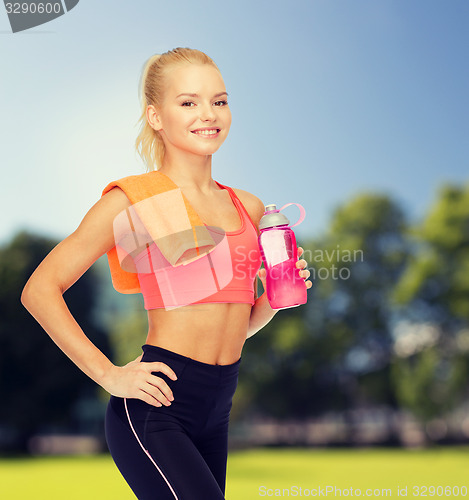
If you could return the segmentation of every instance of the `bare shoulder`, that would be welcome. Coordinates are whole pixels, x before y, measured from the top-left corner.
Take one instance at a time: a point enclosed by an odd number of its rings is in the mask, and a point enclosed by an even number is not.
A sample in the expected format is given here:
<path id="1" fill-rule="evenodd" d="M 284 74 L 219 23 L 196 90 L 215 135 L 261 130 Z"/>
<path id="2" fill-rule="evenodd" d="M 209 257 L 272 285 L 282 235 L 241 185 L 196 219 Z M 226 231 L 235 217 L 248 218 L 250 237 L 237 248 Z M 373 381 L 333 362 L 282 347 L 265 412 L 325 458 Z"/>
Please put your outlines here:
<path id="1" fill-rule="evenodd" d="M 121 212 L 129 207 L 131 203 L 124 192 L 119 187 L 115 187 L 100 197 L 94 205 L 89 210 L 86 214 L 75 232 L 77 234 L 81 236 L 84 232 L 89 232 L 97 231 L 98 233 L 106 229 L 106 233 L 112 232 L 112 224 L 115 217 Z"/>
<path id="2" fill-rule="evenodd" d="M 76 230 L 55 246 L 40 264 L 28 281 L 25 290 L 30 288 L 32 282 L 37 282 L 36 290 L 40 290 L 44 283 L 55 283 L 60 289 L 62 293 L 72 286 L 87 269 L 102 255 L 112 249 L 115 245 L 113 227 L 113 221 L 117 214 L 126 209 L 131 204 L 124 192 L 120 189 L 113 188 L 99 199 L 86 213 Z"/>
<path id="3" fill-rule="evenodd" d="M 108 251 L 113 245 L 113 220 L 118 214 L 128 208 L 131 204 L 125 193 L 118 187 L 114 187 L 103 195 L 90 209 L 84 217 L 74 234 L 79 238 L 86 240 L 93 240 L 95 245 L 100 242 L 102 247 L 100 251 Z"/>
<path id="4" fill-rule="evenodd" d="M 102 205 L 109 209 L 110 211 L 119 212 L 131 206 L 131 203 L 127 196 L 122 189 L 117 186 L 115 186 L 103 195 L 101 197 L 96 204 Z"/>
<path id="5" fill-rule="evenodd" d="M 256 225 L 257 228 L 260 220 L 263 215 L 265 210 L 265 206 L 263 202 L 260 198 L 253 194 L 245 190 L 237 188 L 232 188 L 235 193 L 243 204 L 248 212 L 251 218 Z"/>
<path id="6" fill-rule="evenodd" d="M 120 213 L 128 208 L 131 204 L 125 193 L 118 186 L 110 190 L 100 197 L 97 201 L 88 211 L 85 215 L 77 228 L 69 238 L 76 245 L 82 248 L 86 247 L 91 255 L 89 257 L 97 258 L 104 253 L 110 250 L 115 244 L 114 240 L 113 223 L 116 216 Z"/>

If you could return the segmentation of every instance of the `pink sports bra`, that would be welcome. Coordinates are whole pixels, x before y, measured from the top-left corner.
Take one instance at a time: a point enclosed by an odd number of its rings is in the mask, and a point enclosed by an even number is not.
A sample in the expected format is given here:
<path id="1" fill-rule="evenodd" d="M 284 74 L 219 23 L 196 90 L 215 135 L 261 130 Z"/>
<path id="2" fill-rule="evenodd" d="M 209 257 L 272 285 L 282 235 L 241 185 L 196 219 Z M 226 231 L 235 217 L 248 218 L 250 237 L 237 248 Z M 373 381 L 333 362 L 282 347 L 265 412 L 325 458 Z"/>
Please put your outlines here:
<path id="1" fill-rule="evenodd" d="M 174 267 L 165 259 L 154 242 L 136 257 L 137 268 L 144 268 L 151 271 L 137 274 L 146 310 L 161 308 L 171 309 L 191 304 L 214 303 L 254 303 L 254 294 L 255 278 L 262 262 L 258 242 L 258 231 L 244 206 L 231 188 L 215 181 L 222 189 L 227 189 L 241 219 L 241 226 L 237 231 L 226 232 L 221 229 L 204 224 L 217 244 L 209 253 L 187 264 Z M 139 266 L 139 261 L 146 264 Z"/>

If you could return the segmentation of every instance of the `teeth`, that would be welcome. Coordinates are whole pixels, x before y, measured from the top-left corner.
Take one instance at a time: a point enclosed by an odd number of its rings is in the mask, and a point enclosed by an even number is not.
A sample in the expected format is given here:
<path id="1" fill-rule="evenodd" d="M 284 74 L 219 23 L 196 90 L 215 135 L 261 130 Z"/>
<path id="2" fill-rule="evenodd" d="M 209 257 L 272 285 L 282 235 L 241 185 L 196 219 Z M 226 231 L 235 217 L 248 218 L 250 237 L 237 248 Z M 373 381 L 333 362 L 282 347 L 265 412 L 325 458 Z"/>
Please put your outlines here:
<path id="1" fill-rule="evenodd" d="M 217 133 L 218 131 L 217 129 L 214 129 L 210 130 L 206 130 L 194 131 L 194 133 L 198 134 L 209 135 L 213 135 Z"/>

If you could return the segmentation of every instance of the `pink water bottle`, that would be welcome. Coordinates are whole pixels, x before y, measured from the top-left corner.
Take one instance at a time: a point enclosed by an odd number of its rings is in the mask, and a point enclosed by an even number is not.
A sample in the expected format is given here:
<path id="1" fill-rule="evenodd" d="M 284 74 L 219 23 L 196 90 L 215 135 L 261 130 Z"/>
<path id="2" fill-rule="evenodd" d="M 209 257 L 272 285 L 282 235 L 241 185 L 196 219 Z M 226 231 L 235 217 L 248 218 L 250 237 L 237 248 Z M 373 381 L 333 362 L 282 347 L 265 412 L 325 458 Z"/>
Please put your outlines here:
<path id="1" fill-rule="evenodd" d="M 259 226 L 260 233 L 258 239 L 261 255 L 266 272 L 266 291 L 268 300 L 272 309 L 284 309 L 298 306 L 307 302 L 307 288 L 304 280 L 299 274 L 299 270 L 295 265 L 298 259 L 296 239 L 292 228 L 302 222 L 305 216 L 305 209 L 298 203 L 288 203 L 278 210 L 275 204 L 267 205 L 263 216 L 260 221 Z M 297 205 L 301 213 L 299 220 L 291 226 L 286 216 L 279 212 L 291 205 Z"/>

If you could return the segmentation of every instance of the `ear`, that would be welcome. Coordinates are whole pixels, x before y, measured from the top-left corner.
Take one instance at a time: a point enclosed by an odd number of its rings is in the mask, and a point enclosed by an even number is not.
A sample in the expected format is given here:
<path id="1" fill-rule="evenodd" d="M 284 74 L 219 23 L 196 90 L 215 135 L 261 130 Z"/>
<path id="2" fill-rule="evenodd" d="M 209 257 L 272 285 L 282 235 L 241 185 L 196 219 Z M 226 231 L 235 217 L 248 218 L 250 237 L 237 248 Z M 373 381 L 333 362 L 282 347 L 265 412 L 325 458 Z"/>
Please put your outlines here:
<path id="1" fill-rule="evenodd" d="M 150 126 L 156 131 L 158 131 L 162 129 L 162 125 L 160 116 L 158 111 L 155 107 L 154 105 L 148 105 L 146 110 L 146 114 L 147 120 Z"/>

